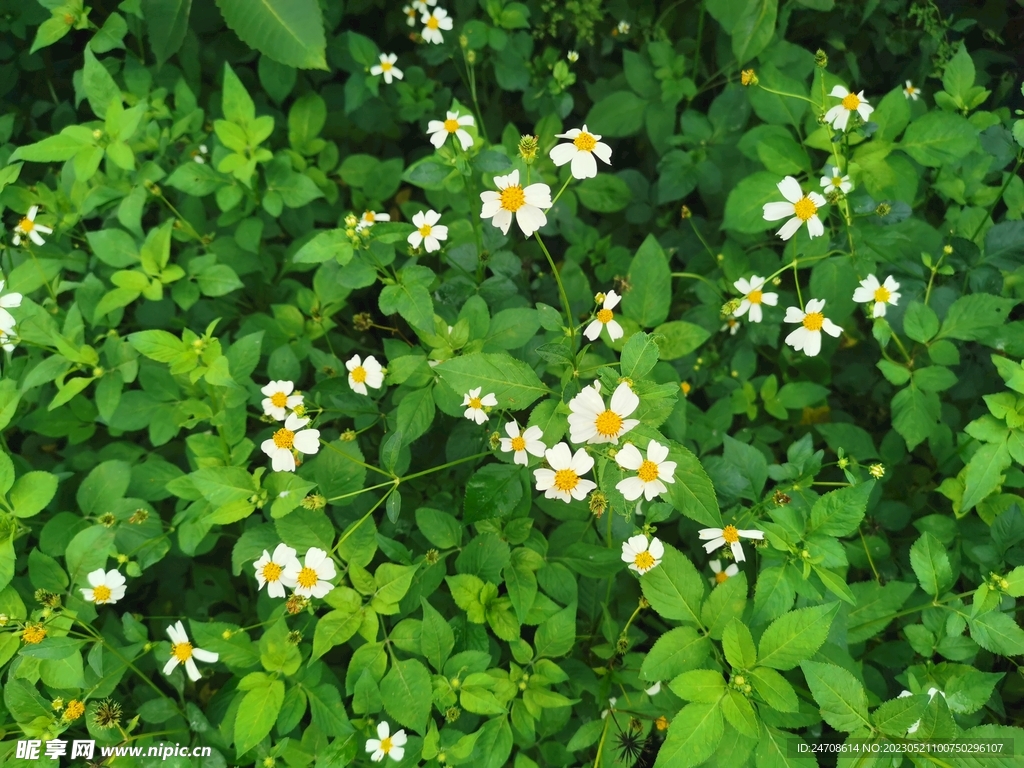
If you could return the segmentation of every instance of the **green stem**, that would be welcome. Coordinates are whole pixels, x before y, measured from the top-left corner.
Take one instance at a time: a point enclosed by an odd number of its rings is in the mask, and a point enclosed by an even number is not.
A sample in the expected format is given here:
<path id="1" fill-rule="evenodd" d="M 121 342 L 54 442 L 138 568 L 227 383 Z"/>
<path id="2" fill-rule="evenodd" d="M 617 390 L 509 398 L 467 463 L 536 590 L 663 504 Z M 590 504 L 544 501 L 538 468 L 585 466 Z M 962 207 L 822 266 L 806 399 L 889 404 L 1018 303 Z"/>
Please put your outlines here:
<path id="1" fill-rule="evenodd" d="M 573 177 L 570 172 L 563 185 L 552 201 L 552 207 L 555 205 L 571 181 L 572 181 Z"/>
<path id="2" fill-rule="evenodd" d="M 908 364 L 912 363 L 912 359 L 908 353 L 903 343 L 899 337 L 896 333 L 892 333 L 891 337 L 896 344 Z"/>
<path id="3" fill-rule="evenodd" d="M 332 553 L 337 552 L 340 546 L 384 503 L 397 486 L 397 481 L 392 484 L 393 488 L 382 496 L 361 519 L 347 529 L 332 549 Z"/>
<path id="4" fill-rule="evenodd" d="M 491 455 L 491 451 L 486 451 L 456 460 L 425 470 L 399 478 L 399 482 L 404 482 L 458 465 L 464 463 Z"/>
<path id="5" fill-rule="evenodd" d="M 1024 160 L 1019 156 L 1012 172 L 1008 176 L 1001 189 L 999 194 L 989 206 L 985 216 L 976 228 L 970 239 L 972 242 L 979 235 L 985 223 L 989 218 L 996 205 L 998 204 L 1009 185 L 1016 176 Z"/>
<path id="6" fill-rule="evenodd" d="M 722 297 L 722 293 L 714 283 L 704 276 L 695 273 L 683 272 L 672 272 L 672 277 L 697 279 L 705 283 L 721 298 Z"/>
<path id="7" fill-rule="evenodd" d="M 793 98 L 805 101 L 809 103 L 814 104 L 813 100 L 808 97 L 801 95 L 778 91 L 767 87 L 758 83 L 757 87 L 767 92 L 783 97 Z"/>
<path id="8" fill-rule="evenodd" d="M 563 308 L 567 318 L 567 328 L 571 342 L 575 337 L 575 326 L 571 312 L 570 304 L 559 272 L 551 255 L 539 234 L 539 232 L 535 232 L 534 235 L 547 259 L 558 287 Z"/>
<path id="9" fill-rule="evenodd" d="M 395 485 L 393 480 L 388 482 L 378 484 L 360 489 L 360 490 L 343 494 L 335 497 L 328 498 L 327 501 L 332 502 L 341 500 L 359 495 L 363 493 Z"/>
<path id="10" fill-rule="evenodd" d="M 321 439 L 320 441 L 322 445 L 330 448 L 340 455 L 344 456 L 349 461 L 370 470 L 372 470 L 390 478 L 396 478 L 393 474 L 385 471 L 367 463 L 356 459 L 334 446 L 333 444 Z"/>
<path id="11" fill-rule="evenodd" d="M 795 236 L 793 242 L 793 246 L 794 254 L 792 264 L 795 285 L 799 304 L 802 311 L 804 310 L 804 306 L 797 267 L 799 260 L 796 256 L 796 247 Z"/>
<path id="12" fill-rule="evenodd" d="M 881 580 L 868 546 L 862 530 L 858 527 L 858 532 L 861 540 L 865 554 L 867 558 L 875 579 L 877 583 L 881 584 Z"/>

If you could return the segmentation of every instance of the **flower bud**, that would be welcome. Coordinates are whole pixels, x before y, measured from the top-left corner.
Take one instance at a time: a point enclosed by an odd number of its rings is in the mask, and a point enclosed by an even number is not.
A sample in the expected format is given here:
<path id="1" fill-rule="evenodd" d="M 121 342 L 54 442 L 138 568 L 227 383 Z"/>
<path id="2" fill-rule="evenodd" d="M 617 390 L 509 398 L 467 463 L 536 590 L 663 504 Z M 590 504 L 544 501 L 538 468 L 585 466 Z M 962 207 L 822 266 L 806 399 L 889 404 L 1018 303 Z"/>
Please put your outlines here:
<path id="1" fill-rule="evenodd" d="M 828 63 L 828 57 L 826 53 L 822 50 L 818 49 L 814 57 L 816 67 L 823 69 L 827 67 Z"/>
<path id="2" fill-rule="evenodd" d="M 685 204 L 681 206 L 680 215 L 682 220 L 686 220 L 692 218 L 692 210 Z"/>
<path id="3" fill-rule="evenodd" d="M 885 469 L 883 465 L 879 463 L 870 465 L 868 472 L 871 476 L 876 479 L 881 479 L 885 474 Z"/>
<path id="4" fill-rule="evenodd" d="M 538 151 L 538 139 L 535 135 L 526 134 L 521 136 L 518 146 L 518 152 L 521 158 L 529 165 L 536 159 Z"/>
<path id="5" fill-rule="evenodd" d="M 889 215 L 892 211 L 892 207 L 887 203 L 883 202 L 878 204 L 875 211 L 876 215 L 880 217 L 884 217 Z"/>
<path id="6" fill-rule="evenodd" d="M 749 86 L 757 86 L 759 81 L 756 75 L 755 70 L 751 68 L 741 71 L 741 84 L 746 87 Z"/>

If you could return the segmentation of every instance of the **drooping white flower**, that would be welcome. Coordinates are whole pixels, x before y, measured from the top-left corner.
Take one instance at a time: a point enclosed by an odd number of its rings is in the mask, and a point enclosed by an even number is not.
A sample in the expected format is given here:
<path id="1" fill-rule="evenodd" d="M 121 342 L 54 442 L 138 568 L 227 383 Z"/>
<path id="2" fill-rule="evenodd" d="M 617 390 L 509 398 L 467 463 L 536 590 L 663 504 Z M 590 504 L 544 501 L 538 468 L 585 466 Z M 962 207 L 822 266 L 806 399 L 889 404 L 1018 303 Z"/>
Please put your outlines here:
<path id="1" fill-rule="evenodd" d="M 733 313 L 734 317 L 740 317 L 746 314 L 751 322 L 758 323 L 762 322 L 762 304 L 777 306 L 778 296 L 775 292 L 763 292 L 767 279 L 753 274 L 750 279 L 741 278 L 734 282 L 735 289 L 740 292 L 743 297 L 739 305 Z"/>
<path id="2" fill-rule="evenodd" d="M 886 316 L 887 305 L 897 306 L 901 295 L 898 291 L 900 285 L 891 275 L 886 277 L 883 283 L 880 283 L 874 274 L 869 274 L 867 278 L 861 281 L 853 296 L 853 301 L 860 303 L 873 303 L 872 316 L 876 318 Z"/>
<path id="3" fill-rule="evenodd" d="M 481 397 L 482 386 L 469 391 L 464 397 L 462 405 L 466 407 L 464 414 L 465 418 L 475 421 L 480 426 L 490 418 L 483 407 L 496 407 L 498 403 L 494 393 L 489 393 Z"/>
<path id="4" fill-rule="evenodd" d="M 819 353 L 821 346 L 821 332 L 823 331 L 834 337 L 838 337 L 843 329 L 824 316 L 823 311 L 825 300 L 812 299 L 807 302 L 805 311 L 795 307 L 789 307 L 783 320 L 788 323 L 800 323 L 799 327 L 789 333 L 785 339 L 785 343 L 791 346 L 797 351 L 802 351 L 811 358 Z"/>
<path id="5" fill-rule="evenodd" d="M 426 42 L 434 44 L 439 44 L 443 43 L 443 36 L 441 30 L 450 31 L 453 27 L 453 21 L 448 15 L 446 10 L 442 8 L 434 8 L 432 12 L 427 12 L 424 10 L 421 22 L 424 26 L 422 33 L 423 38 Z"/>
<path id="6" fill-rule="evenodd" d="M 605 719 L 611 713 L 615 711 L 617 699 L 616 697 L 612 697 L 608 699 L 609 708 L 602 711 L 601 714 L 601 719 Z"/>
<path id="7" fill-rule="evenodd" d="M 296 550 L 281 542 L 275 549 L 272 556 L 268 551 L 264 549 L 262 556 L 254 562 L 255 575 L 260 591 L 266 584 L 269 596 L 275 598 L 285 597 L 286 592 L 282 577 L 285 571 L 291 567 L 295 570 L 300 568 L 296 555 Z"/>
<path id="8" fill-rule="evenodd" d="M 764 532 L 755 529 L 741 530 L 730 524 L 723 528 L 707 528 L 699 531 L 699 538 L 709 542 L 703 545 L 707 553 L 711 553 L 725 544 L 729 545 L 735 560 L 739 562 L 745 561 L 744 551 L 740 543 L 740 537 L 759 540 L 764 538 Z"/>
<path id="9" fill-rule="evenodd" d="M 617 34 L 624 35 L 628 34 L 631 28 L 630 24 L 624 20 L 619 22 L 616 28 Z"/>
<path id="10" fill-rule="evenodd" d="M 362 395 L 368 395 L 367 386 L 378 390 L 383 384 L 383 369 L 379 362 L 371 355 L 362 360 L 360 355 L 356 354 L 345 363 L 348 373 L 348 382 L 351 389 L 355 392 Z"/>
<path id="11" fill-rule="evenodd" d="M 382 75 L 386 84 L 391 84 L 394 79 L 402 80 L 404 76 L 403 72 L 395 66 L 397 59 L 397 54 L 387 54 L 381 53 L 379 57 L 379 64 L 371 67 L 370 74 L 374 76 Z"/>
<path id="12" fill-rule="evenodd" d="M 91 588 L 80 588 L 84 599 L 89 602 L 93 602 L 98 605 L 107 604 L 114 604 L 124 597 L 126 592 L 126 579 L 117 569 L 106 571 L 100 568 L 91 572 L 86 576 Z"/>
<path id="13" fill-rule="evenodd" d="M 316 454 L 319 449 L 320 431 L 315 429 L 301 429 L 311 421 L 306 417 L 299 417 L 294 413 L 290 413 L 285 420 L 284 425 L 273 434 L 272 438 L 263 441 L 261 448 L 272 460 L 272 467 L 274 471 L 282 471 L 291 472 L 295 471 L 296 461 L 293 451 L 303 454 Z"/>
<path id="14" fill-rule="evenodd" d="M 23 297 L 21 293 L 14 292 L 3 294 L 3 290 L 5 285 L 6 280 L 0 280 L 0 330 L 9 333 L 13 332 L 16 322 L 15 318 L 10 314 L 9 309 L 21 307 Z"/>
<path id="15" fill-rule="evenodd" d="M 389 722 L 383 721 L 377 725 L 377 739 L 368 739 L 365 748 L 366 752 L 372 753 L 370 759 L 374 762 L 382 762 L 386 755 L 396 761 L 403 761 L 407 736 L 404 729 L 398 730 L 391 736 Z"/>
<path id="16" fill-rule="evenodd" d="M 528 453 L 537 457 L 544 457 L 546 448 L 542 440 L 543 432 L 539 426 L 529 426 L 525 431 L 521 431 L 519 425 L 514 421 L 505 423 L 505 430 L 509 437 L 500 438 L 500 448 L 502 452 L 514 452 L 514 464 L 528 465 Z"/>
<path id="17" fill-rule="evenodd" d="M 664 546 L 656 536 L 649 541 L 643 533 L 631 537 L 622 544 L 621 559 L 628 564 L 629 569 L 643 575 L 658 565 L 664 556 Z"/>
<path id="18" fill-rule="evenodd" d="M 621 436 L 639 424 L 639 420 L 627 418 L 635 411 L 639 404 L 639 399 L 626 382 L 621 382 L 616 389 L 607 408 L 599 391 L 599 384 L 584 387 L 569 403 L 570 413 L 568 420 L 570 431 L 570 440 L 574 443 L 617 443 Z"/>
<path id="19" fill-rule="evenodd" d="M 472 136 L 463 128 L 467 126 L 475 126 L 475 121 L 472 115 L 459 115 L 459 111 L 446 111 L 446 120 L 429 120 L 427 131 L 431 144 L 436 148 L 440 148 L 450 135 L 454 135 L 460 143 L 463 150 L 468 150 L 474 143 Z"/>
<path id="20" fill-rule="evenodd" d="M 276 420 L 281 421 L 286 419 L 288 412 L 303 404 L 303 396 L 298 394 L 292 394 L 294 390 L 294 383 L 286 380 L 270 381 L 266 386 L 262 387 L 261 391 L 265 396 L 261 403 L 265 414 L 271 416 Z"/>
<path id="21" fill-rule="evenodd" d="M 358 222 L 356 229 L 360 231 L 373 226 L 376 222 L 388 222 L 391 218 L 389 214 L 381 212 L 375 212 L 370 210 L 366 210 Z"/>
<path id="22" fill-rule="evenodd" d="M 767 221 L 776 221 L 784 218 L 791 217 L 776 234 L 784 240 L 789 240 L 806 221 L 809 236 L 813 238 L 824 234 L 824 227 L 817 212 L 828 203 L 825 198 L 813 191 L 804 195 L 799 183 L 793 176 L 786 176 L 777 186 L 787 202 L 771 202 L 763 205 L 763 218 Z"/>
<path id="23" fill-rule="evenodd" d="M 920 97 L 920 89 L 914 86 L 911 80 L 906 80 L 903 91 L 905 98 L 917 101 Z"/>
<path id="24" fill-rule="evenodd" d="M 412 247 L 417 248 L 423 245 L 428 254 L 440 250 L 441 246 L 440 241 L 446 240 L 448 235 L 448 226 L 438 224 L 442 216 L 435 211 L 429 210 L 425 212 L 421 211 L 413 215 L 412 224 L 418 228 L 408 236 L 407 241 Z"/>
<path id="25" fill-rule="evenodd" d="M 403 6 L 403 12 L 406 16 L 406 22 L 408 27 L 414 27 L 421 13 L 420 0 L 415 0 L 410 4 Z"/>
<path id="26" fill-rule="evenodd" d="M 864 97 L 864 90 L 856 94 L 849 91 L 842 85 L 835 85 L 831 92 L 831 96 L 841 99 L 840 104 L 834 106 L 825 113 L 825 120 L 831 124 L 835 130 L 845 131 L 851 115 L 856 112 L 865 123 L 874 109 Z"/>
<path id="27" fill-rule="evenodd" d="M 633 444 L 629 443 L 616 453 L 615 460 L 619 466 L 637 474 L 619 481 L 616 486 L 627 501 L 635 501 L 642 496 L 649 502 L 659 495 L 668 492 L 665 483 L 675 483 L 674 473 L 676 468 L 676 462 L 668 461 L 669 448 L 652 439 L 648 443 L 646 459 Z"/>
<path id="28" fill-rule="evenodd" d="M 209 155 L 208 147 L 204 144 L 200 144 L 196 149 L 191 152 L 191 156 L 194 162 L 201 165 L 206 163 Z"/>
<path id="29" fill-rule="evenodd" d="M 607 329 L 610 340 L 614 342 L 623 336 L 624 332 L 621 326 L 615 318 L 613 310 L 622 299 L 614 290 L 610 290 L 601 300 L 601 309 L 597 311 L 595 317 L 583 332 L 585 337 L 591 341 L 596 341 L 603 328 Z"/>
<path id="30" fill-rule="evenodd" d="M 729 316 L 720 328 L 720 332 L 728 332 L 730 336 L 735 336 L 740 328 L 740 322 L 732 316 Z"/>
<path id="31" fill-rule="evenodd" d="M 579 180 L 596 177 L 598 169 L 595 156 L 610 166 L 612 149 L 600 141 L 601 135 L 590 133 L 586 125 L 581 129 L 572 129 L 565 133 L 555 135 L 559 138 L 568 139 L 567 143 L 558 144 L 550 151 L 549 156 L 556 166 L 561 166 L 567 163 L 571 163 L 570 169 L 573 177 Z"/>
<path id="32" fill-rule="evenodd" d="M 844 194 L 848 194 L 853 187 L 848 175 L 842 175 L 838 167 L 834 166 L 830 166 L 830 175 L 821 177 L 820 182 L 822 187 L 826 192 L 833 191 L 840 191 Z"/>
<path id="33" fill-rule="evenodd" d="M 550 186 L 541 182 L 531 184 L 524 188 L 520 184 L 519 170 L 517 169 L 505 176 L 494 176 L 494 182 L 499 191 L 485 191 L 479 194 L 482 202 L 481 218 L 492 219 L 492 224 L 507 234 L 514 214 L 517 222 L 523 233 L 528 237 L 547 223 L 544 211 L 552 206 Z"/>
<path id="34" fill-rule="evenodd" d="M 943 698 L 946 698 L 946 694 L 935 687 L 930 687 L 927 692 L 929 699 L 929 703 L 934 698 L 936 694 L 941 694 Z M 921 721 L 919 719 L 910 726 L 907 731 L 908 736 L 914 733 L 918 730 Z M 902 698 L 909 697 L 914 695 L 910 690 L 903 690 L 898 696 L 897 698 Z"/>
<path id="35" fill-rule="evenodd" d="M 731 563 L 723 570 L 720 560 L 716 559 L 709 561 L 709 567 L 715 575 L 709 580 L 713 586 L 723 583 L 732 577 L 738 574 L 739 570 L 737 563 Z"/>
<path id="36" fill-rule="evenodd" d="M 569 503 L 573 499 L 582 500 L 597 486 L 595 482 L 581 478 L 593 468 L 594 460 L 582 447 L 573 454 L 568 444 L 562 441 L 544 452 L 550 468 L 541 468 L 534 470 L 535 484 L 536 490 L 545 492 L 545 498 L 557 498 Z"/>
<path id="37" fill-rule="evenodd" d="M 654 696 L 660 693 L 661 687 L 661 681 L 656 681 L 650 688 L 645 689 L 645 693 L 650 696 Z"/>
<path id="38" fill-rule="evenodd" d="M 335 588 L 329 581 L 335 578 L 336 572 L 335 566 L 327 552 L 322 549 L 314 547 L 308 549 L 303 562 L 294 557 L 281 574 L 280 578 L 284 586 L 294 589 L 295 594 L 305 597 L 322 598 Z"/>
<path id="39" fill-rule="evenodd" d="M 32 205 L 26 216 L 22 218 L 14 228 L 14 234 L 12 241 L 15 246 L 20 246 L 23 236 L 27 237 L 38 246 L 44 245 L 45 241 L 40 234 L 51 234 L 53 230 L 43 225 L 34 222 L 39 210 L 39 205 Z"/>
<path id="40" fill-rule="evenodd" d="M 207 663 L 214 663 L 218 661 L 219 654 L 194 647 L 190 641 L 181 621 L 177 621 L 176 623 L 167 627 L 167 633 L 172 643 L 171 657 L 162 670 L 164 674 L 168 675 L 180 664 L 184 664 L 188 677 L 194 682 L 200 679 L 201 675 L 195 662 L 197 660 Z"/>

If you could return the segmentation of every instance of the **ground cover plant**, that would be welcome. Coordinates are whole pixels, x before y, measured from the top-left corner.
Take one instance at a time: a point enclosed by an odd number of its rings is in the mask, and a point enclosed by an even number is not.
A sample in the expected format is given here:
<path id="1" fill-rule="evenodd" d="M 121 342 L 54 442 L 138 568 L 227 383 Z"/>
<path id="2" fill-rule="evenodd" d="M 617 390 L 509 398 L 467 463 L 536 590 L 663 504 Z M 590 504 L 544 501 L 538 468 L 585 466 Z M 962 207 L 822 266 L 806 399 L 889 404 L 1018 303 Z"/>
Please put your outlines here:
<path id="1" fill-rule="evenodd" d="M 1017 766 L 1024 750 L 1024 637 L 1017 600 L 1024 597 L 1024 219 L 1020 3 L 946 4 L 925 0 L 633 0 L 408 0 L 215 0 L 0 0 L 0 677 L 0 760 L 13 765 L 313 766 L 604 766 Z M 104 748 L 176 745 L 170 757 L 115 757 Z"/>

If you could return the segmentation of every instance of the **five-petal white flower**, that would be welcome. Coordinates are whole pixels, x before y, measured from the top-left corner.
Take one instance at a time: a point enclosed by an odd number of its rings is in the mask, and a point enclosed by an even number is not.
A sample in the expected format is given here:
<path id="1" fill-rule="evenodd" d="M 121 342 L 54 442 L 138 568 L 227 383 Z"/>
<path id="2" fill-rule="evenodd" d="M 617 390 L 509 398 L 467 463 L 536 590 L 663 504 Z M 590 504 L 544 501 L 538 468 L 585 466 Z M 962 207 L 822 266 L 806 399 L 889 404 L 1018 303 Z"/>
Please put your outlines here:
<path id="1" fill-rule="evenodd" d="M 590 133 L 586 125 L 581 129 L 572 129 L 562 134 L 556 134 L 557 138 L 567 139 L 568 143 L 557 144 L 550 152 L 549 156 L 556 166 L 561 166 L 571 162 L 570 169 L 573 177 L 579 180 L 596 177 L 598 170 L 595 156 L 610 166 L 612 149 L 600 141 L 601 135 Z"/>
<path id="2" fill-rule="evenodd" d="M 824 234 L 824 227 L 817 213 L 828 202 L 818 193 L 813 191 L 804 195 L 799 183 L 793 176 L 786 176 L 777 186 L 787 202 L 771 202 L 763 205 L 763 218 L 767 221 L 776 221 L 784 218 L 791 217 L 776 234 L 784 240 L 789 240 L 806 221 L 809 236 L 813 238 Z"/>
<path id="3" fill-rule="evenodd" d="M 546 448 L 542 441 L 543 431 L 539 426 L 530 426 L 525 430 L 521 431 L 519 425 L 514 421 L 505 423 L 505 430 L 509 437 L 500 438 L 500 448 L 502 452 L 514 452 L 514 463 L 526 466 L 529 462 L 528 453 L 538 457 L 544 457 Z"/>
<path id="4" fill-rule="evenodd" d="M 126 590 L 126 578 L 117 570 L 105 571 L 101 568 L 91 572 L 86 576 L 91 588 L 80 588 L 85 600 L 99 605 L 106 604 L 114 604 L 125 596 Z"/>
<path id="5" fill-rule="evenodd" d="M 412 224 L 418 228 L 408 236 L 407 241 L 414 248 L 418 248 L 422 244 L 428 254 L 440 250 L 441 246 L 440 241 L 446 240 L 448 235 L 448 226 L 438 224 L 442 216 L 435 211 L 429 210 L 425 212 L 421 211 L 413 215 Z"/>
<path id="6" fill-rule="evenodd" d="M 627 501 L 634 501 L 643 496 L 648 502 L 667 491 L 666 483 L 675 483 L 674 474 L 677 462 L 667 461 L 669 448 L 652 439 L 648 443 L 646 459 L 633 444 L 628 443 L 614 455 L 616 463 L 624 469 L 636 472 L 635 476 L 623 479 L 615 485 Z"/>
<path id="7" fill-rule="evenodd" d="M 316 429 L 301 429 L 311 421 L 308 417 L 300 417 L 291 412 L 287 417 L 283 426 L 274 433 L 272 437 L 266 440 L 261 444 L 261 448 L 272 460 L 272 467 L 274 471 L 282 471 L 291 472 L 295 471 L 296 462 L 293 450 L 303 454 L 316 454 L 319 449 L 319 440 L 320 432 Z"/>
<path id="8" fill-rule="evenodd" d="M 715 575 L 710 579 L 711 585 L 717 585 L 723 583 L 732 577 L 738 574 L 739 570 L 737 563 L 729 564 L 724 570 L 719 559 L 709 561 L 709 567 Z"/>
<path id="9" fill-rule="evenodd" d="M 494 393 L 489 393 L 481 397 L 482 386 L 469 391 L 464 397 L 462 405 L 466 407 L 464 414 L 465 418 L 475 421 L 480 426 L 490 418 L 483 407 L 496 407 L 498 403 Z"/>
<path id="10" fill-rule="evenodd" d="M 789 333 L 785 339 L 785 343 L 791 346 L 797 351 L 802 351 L 811 358 L 819 353 L 821 346 L 821 332 L 823 331 L 834 337 L 838 337 L 843 329 L 824 316 L 823 311 L 825 300 L 812 299 L 807 302 L 805 310 L 795 307 L 789 307 L 783 320 L 788 323 L 800 323 L 799 327 Z"/>
<path id="11" fill-rule="evenodd" d="M 293 589 L 296 594 L 307 598 L 311 597 L 322 598 L 335 587 L 329 582 L 336 577 L 335 565 L 325 550 L 314 547 L 307 549 L 303 564 L 296 557 L 291 560 L 280 576 L 283 585 Z"/>
<path id="12" fill-rule="evenodd" d="M 374 76 L 382 75 L 386 84 L 391 84 L 394 79 L 403 79 L 404 73 L 400 69 L 395 66 L 397 59 L 397 55 L 393 53 L 389 54 L 381 53 L 379 57 L 379 64 L 371 67 L 370 74 Z"/>
<path id="13" fill-rule="evenodd" d="M 623 337 L 624 332 L 620 324 L 615 320 L 613 310 L 622 299 L 614 290 L 610 290 L 601 301 L 601 308 L 596 312 L 595 317 L 583 332 L 585 337 L 591 341 L 596 341 L 603 328 L 607 328 L 609 339 L 613 342 Z"/>
<path id="14" fill-rule="evenodd" d="M 728 331 L 730 336 L 735 336 L 740 328 L 740 323 L 734 316 L 729 316 L 720 328 L 721 333 Z"/>
<path id="15" fill-rule="evenodd" d="M 201 678 L 201 674 L 196 666 L 195 659 L 207 663 L 216 663 L 220 657 L 218 653 L 195 648 L 190 641 L 181 621 L 177 621 L 176 623 L 167 627 L 167 633 L 171 640 L 172 645 L 170 658 L 163 668 L 163 674 L 168 675 L 180 664 L 184 664 L 188 677 L 194 682 Z"/>
<path id="16" fill-rule="evenodd" d="M 550 468 L 537 468 L 534 472 L 536 490 L 545 492 L 545 498 L 558 498 L 569 504 L 573 499 L 582 500 L 597 486 L 595 482 L 581 478 L 594 467 L 594 459 L 582 448 L 578 449 L 574 455 L 566 442 L 560 442 L 544 452 Z"/>
<path id="17" fill-rule="evenodd" d="M 699 539 L 709 542 L 703 545 L 708 554 L 728 543 L 736 562 L 745 562 L 745 555 L 739 540 L 741 536 L 750 539 L 764 539 L 764 532 L 754 529 L 745 530 L 739 529 L 730 524 L 723 528 L 707 528 L 699 531 Z"/>
<path id="18" fill-rule="evenodd" d="M 32 205 L 26 216 L 22 218 L 14 228 L 14 234 L 12 241 L 15 246 L 20 246 L 23 236 L 27 237 L 38 246 L 43 246 L 45 242 L 40 233 L 45 234 L 51 234 L 53 230 L 43 225 L 34 222 L 39 210 L 39 205 Z"/>
<path id="19" fill-rule="evenodd" d="M 371 355 L 362 360 L 360 355 L 356 354 L 345 363 L 348 373 L 348 382 L 351 389 L 358 394 L 368 395 L 367 386 L 378 390 L 383 384 L 383 369 L 379 362 Z"/>
<path id="20" fill-rule="evenodd" d="M 446 120 L 429 120 L 427 131 L 431 144 L 436 148 L 440 148 L 450 135 L 454 135 L 459 141 L 463 150 L 468 150 L 474 143 L 473 137 L 463 128 L 470 126 L 475 126 L 475 121 L 472 115 L 459 115 L 459 111 L 446 111 Z"/>
<path id="21" fill-rule="evenodd" d="M 358 222 L 356 229 L 360 231 L 373 226 L 376 222 L 386 222 L 390 221 L 390 214 L 366 210 Z"/>
<path id="22" fill-rule="evenodd" d="M 642 533 L 631 537 L 622 544 L 621 559 L 628 564 L 629 569 L 643 575 L 658 565 L 664 556 L 664 546 L 657 537 L 653 538 L 648 542 L 647 536 Z"/>
<path id="23" fill-rule="evenodd" d="M 897 306 L 901 295 L 898 291 L 900 285 L 891 275 L 886 277 L 883 283 L 880 283 L 874 274 L 869 274 L 865 279 L 860 281 L 859 287 L 854 291 L 853 301 L 859 303 L 873 303 L 872 317 L 877 318 L 886 316 L 887 305 Z"/>
<path id="24" fill-rule="evenodd" d="M 14 308 L 20 307 L 22 302 L 23 297 L 21 293 L 14 292 L 3 294 L 3 290 L 5 285 L 6 280 L 0 280 L 0 330 L 11 334 L 17 322 L 8 310 Z"/>
<path id="25" fill-rule="evenodd" d="M 435 8 L 429 13 L 424 10 L 421 22 L 424 26 L 422 33 L 423 38 L 426 42 L 434 44 L 439 44 L 443 43 L 443 36 L 440 30 L 450 31 L 453 27 L 453 21 L 448 15 L 446 10 L 442 8 Z"/>
<path id="26" fill-rule="evenodd" d="M 389 723 L 383 720 L 377 726 L 378 739 L 368 739 L 365 748 L 366 752 L 372 753 L 370 759 L 374 762 L 382 762 L 386 755 L 396 761 L 403 761 L 407 736 L 403 728 L 391 735 Z"/>
<path id="27" fill-rule="evenodd" d="M 778 296 L 775 292 L 763 292 L 767 279 L 753 274 L 750 279 L 741 278 L 734 282 L 735 289 L 741 293 L 743 297 L 740 304 L 733 313 L 733 317 L 740 317 L 746 314 L 751 322 L 758 323 L 762 322 L 762 304 L 777 306 Z"/>
<path id="28" fill-rule="evenodd" d="M 265 396 L 261 403 L 265 414 L 270 416 L 279 421 L 285 420 L 288 412 L 303 404 L 303 396 L 298 394 L 292 394 L 294 390 L 294 383 L 286 380 L 270 381 L 266 386 L 262 387 L 261 391 Z"/>
<path id="29" fill-rule="evenodd" d="M 920 89 L 914 86 L 911 80 L 906 80 L 903 90 L 905 98 L 917 101 L 920 97 Z"/>
<path id="30" fill-rule="evenodd" d="M 821 187 L 827 192 L 832 191 L 840 191 L 844 194 L 848 194 L 853 187 L 848 175 L 842 175 L 839 168 L 835 166 L 830 166 L 830 175 L 827 176 L 823 175 L 820 180 Z"/>
<path id="31" fill-rule="evenodd" d="M 275 549 L 272 556 L 268 551 L 264 549 L 262 556 L 254 562 L 255 575 L 260 591 L 266 584 L 269 596 L 275 598 L 285 597 L 286 592 L 282 577 L 285 571 L 291 567 L 301 569 L 296 558 L 296 550 L 281 542 Z"/>
<path id="32" fill-rule="evenodd" d="M 569 402 L 570 413 L 568 420 L 570 431 L 570 440 L 574 443 L 618 443 L 618 438 L 639 424 L 639 420 L 627 418 L 635 411 L 639 404 L 639 399 L 626 382 L 621 382 L 612 395 L 608 408 L 599 392 L 599 382 L 585 387 Z"/>
<path id="33" fill-rule="evenodd" d="M 842 131 L 846 130 L 851 115 L 856 112 L 865 123 L 874 109 L 864 97 L 864 91 L 854 94 L 841 85 L 835 85 L 830 93 L 831 96 L 841 99 L 840 104 L 834 106 L 827 111 L 824 119 L 833 126 L 835 130 Z"/>
<path id="34" fill-rule="evenodd" d="M 507 234 L 514 214 L 517 222 L 525 236 L 529 237 L 548 222 L 544 211 L 552 206 L 550 186 L 541 182 L 531 184 L 523 188 L 520 183 L 519 172 L 517 168 L 507 175 L 494 177 L 494 182 L 499 191 L 485 191 L 479 194 L 482 202 L 481 218 L 492 219 L 492 224 L 501 230 L 503 234 Z"/>

